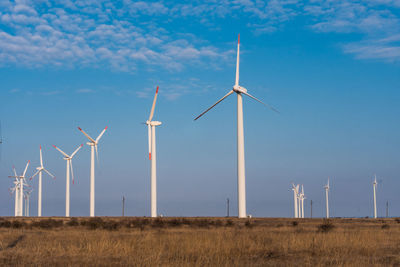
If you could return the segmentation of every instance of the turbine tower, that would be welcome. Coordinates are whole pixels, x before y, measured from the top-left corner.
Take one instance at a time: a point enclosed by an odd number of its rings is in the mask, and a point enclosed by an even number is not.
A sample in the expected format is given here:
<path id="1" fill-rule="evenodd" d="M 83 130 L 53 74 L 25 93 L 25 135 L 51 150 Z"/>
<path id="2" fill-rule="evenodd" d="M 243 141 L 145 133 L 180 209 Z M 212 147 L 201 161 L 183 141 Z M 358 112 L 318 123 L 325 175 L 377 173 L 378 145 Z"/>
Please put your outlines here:
<path id="1" fill-rule="evenodd" d="M 81 148 L 84 145 L 82 144 L 70 155 L 67 154 L 59 148 L 57 146 L 53 145 L 53 147 L 57 149 L 64 157 L 63 159 L 66 160 L 66 197 L 65 216 L 68 217 L 70 216 L 70 173 L 71 171 L 72 178 L 72 182 L 74 185 L 74 176 L 72 164 L 72 159 L 75 155 Z"/>
<path id="2" fill-rule="evenodd" d="M 373 184 L 373 189 L 374 205 L 374 218 L 377 218 L 377 213 L 376 198 L 376 192 L 377 184 L 376 175 L 375 173 L 375 178 Z"/>
<path id="3" fill-rule="evenodd" d="M 326 185 L 324 186 L 326 198 L 326 218 L 329 218 L 329 195 L 328 197 L 330 187 L 329 184 L 329 179 L 328 177 L 328 181 Z"/>
<path id="4" fill-rule="evenodd" d="M 299 185 L 295 186 L 292 182 L 292 188 L 294 195 L 294 218 L 298 218 L 299 217 L 298 212 L 298 197 Z"/>
<path id="5" fill-rule="evenodd" d="M 90 217 L 94 217 L 95 215 L 95 163 L 94 154 L 96 150 L 96 155 L 98 159 L 98 143 L 104 133 L 107 129 L 109 127 L 105 127 L 104 129 L 95 140 L 91 137 L 84 131 L 79 127 L 78 128 L 89 140 L 90 141 L 86 143 L 91 147 L 91 161 L 90 182 Z"/>
<path id="6" fill-rule="evenodd" d="M 206 110 L 194 119 L 194 121 L 198 119 L 230 95 L 236 92 L 237 96 L 237 165 L 238 187 L 238 218 L 246 218 L 246 201 L 245 178 L 245 163 L 244 140 L 243 117 L 243 102 L 242 95 L 245 95 L 261 103 L 276 112 L 279 112 L 271 106 L 264 103 L 258 99 L 248 93 L 247 94 L 247 89 L 239 85 L 239 64 L 240 42 L 240 34 L 238 37 L 237 53 L 236 72 L 235 84 L 232 90 L 230 91 L 213 105 Z"/>
<path id="7" fill-rule="evenodd" d="M 17 184 L 14 182 L 18 187 L 16 195 L 16 197 L 19 199 L 15 201 L 17 206 L 16 213 L 17 215 L 15 216 L 23 216 L 23 189 L 24 185 L 28 185 L 25 182 L 25 175 L 27 171 L 30 162 L 29 160 L 22 175 L 20 176 L 18 176 L 14 167 L 13 168 L 14 172 L 14 176 L 9 176 L 9 178 L 15 178 L 18 183 L 19 184 Z"/>
<path id="8" fill-rule="evenodd" d="M 19 193 L 20 187 L 18 179 L 15 179 L 13 183 L 14 183 L 14 187 L 10 188 L 9 190 L 11 196 L 14 192 L 15 194 L 15 213 L 14 217 L 19 216 Z"/>
<path id="9" fill-rule="evenodd" d="M 30 205 L 30 194 L 32 193 L 32 189 L 28 189 L 30 190 L 25 190 L 24 194 L 25 204 L 25 216 L 27 217 L 31 216 L 29 215 Z"/>
<path id="10" fill-rule="evenodd" d="M 300 217 L 303 218 L 304 218 L 304 199 L 306 199 L 304 193 L 304 188 L 302 184 L 302 190 L 300 194 L 299 193 L 299 198 L 301 205 L 301 212 Z"/>
<path id="11" fill-rule="evenodd" d="M 149 156 L 149 160 L 151 160 L 151 217 L 157 217 L 157 191 L 156 160 L 156 140 L 155 127 L 161 125 L 162 123 L 158 121 L 152 121 L 154 113 L 157 98 L 158 94 L 159 86 L 157 86 L 156 92 L 154 97 L 152 106 L 149 118 L 146 122 L 148 129 L 148 138 Z"/>
<path id="12" fill-rule="evenodd" d="M 48 170 L 45 169 L 43 165 L 42 150 L 41 145 L 40 148 L 40 166 L 36 168 L 37 170 L 37 172 L 29 179 L 31 180 L 37 175 L 39 175 L 38 182 L 38 217 L 41 217 L 42 215 L 42 174 L 43 170 L 45 172 L 54 179 L 55 179 L 55 176 L 51 174 Z"/>

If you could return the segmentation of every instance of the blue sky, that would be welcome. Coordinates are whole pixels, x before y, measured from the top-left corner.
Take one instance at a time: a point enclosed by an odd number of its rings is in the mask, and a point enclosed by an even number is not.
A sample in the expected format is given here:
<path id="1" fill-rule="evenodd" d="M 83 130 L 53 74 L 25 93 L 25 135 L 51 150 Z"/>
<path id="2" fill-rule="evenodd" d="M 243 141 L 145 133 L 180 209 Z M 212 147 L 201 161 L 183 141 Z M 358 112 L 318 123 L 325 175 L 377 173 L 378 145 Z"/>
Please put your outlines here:
<path id="1" fill-rule="evenodd" d="M 168 216 L 224 216 L 226 197 L 231 198 L 231 214 L 236 214 L 236 97 L 230 97 L 201 119 L 193 123 L 195 117 L 231 89 L 234 83 L 237 34 L 241 33 L 241 60 L 240 83 L 252 94 L 277 108 L 282 114 L 276 114 L 249 98 L 244 99 L 247 202 L 247 211 L 254 216 L 292 216 L 292 201 L 291 182 L 304 184 L 306 196 L 306 217 L 309 213 L 309 199 L 314 201 L 314 216 L 324 215 L 323 186 L 331 176 L 331 208 L 334 216 L 372 216 L 372 178 L 375 172 L 378 177 L 378 215 L 384 215 L 385 202 L 389 201 L 391 215 L 400 215 L 398 188 L 400 167 L 400 128 L 398 123 L 400 92 L 400 5 L 398 1 L 385 0 L 303 1 L 292 0 L 258 1 L 194 1 L 184 4 L 172 1 L 147 2 L 95 0 L 69 1 L 0 1 L 0 116 L 4 141 L 0 166 L 0 215 L 13 215 L 13 197 L 6 192 L 12 183 L 7 176 L 12 174 L 12 164 L 21 173 L 28 159 L 32 162 L 28 172 L 32 174 L 39 161 L 39 147 L 41 143 L 46 167 L 57 176 L 56 181 L 43 177 L 43 215 L 64 215 L 65 195 L 65 163 L 60 154 L 51 145 L 55 144 L 68 153 L 87 140 L 77 129 L 78 125 L 95 137 L 106 125 L 110 127 L 99 144 L 99 164 L 96 169 L 96 215 L 120 215 L 122 194 L 127 198 L 127 215 L 149 216 L 150 208 L 149 162 L 147 158 L 147 128 L 142 124 L 148 117 L 155 88 L 159 84 L 160 92 L 154 119 L 164 122 L 157 130 L 158 170 L 158 212 Z M 85 216 L 89 214 L 89 147 L 85 145 L 73 160 L 76 182 L 71 189 L 71 216 Z M 37 191 L 33 191 L 31 214 L 36 214 Z M 36 189 L 37 179 L 30 183 Z"/>

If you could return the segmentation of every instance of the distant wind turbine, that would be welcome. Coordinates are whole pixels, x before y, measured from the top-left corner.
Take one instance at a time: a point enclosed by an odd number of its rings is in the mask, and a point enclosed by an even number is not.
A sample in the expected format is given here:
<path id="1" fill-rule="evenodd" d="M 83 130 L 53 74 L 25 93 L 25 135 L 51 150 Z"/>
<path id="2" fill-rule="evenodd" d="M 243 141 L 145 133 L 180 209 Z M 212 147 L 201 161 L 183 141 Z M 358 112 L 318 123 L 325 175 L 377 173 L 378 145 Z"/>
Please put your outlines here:
<path id="1" fill-rule="evenodd" d="M 26 189 L 24 193 L 25 205 L 25 216 L 28 217 L 30 216 L 30 196 L 32 192 L 32 189 Z"/>
<path id="2" fill-rule="evenodd" d="M 302 190 L 300 194 L 299 195 L 299 200 L 301 204 L 301 218 L 304 218 L 304 199 L 306 199 L 304 193 L 304 188 L 302 184 Z"/>
<path id="3" fill-rule="evenodd" d="M 377 186 L 378 182 L 377 184 L 376 174 L 375 173 L 375 178 L 373 184 L 373 189 L 374 205 L 374 218 L 377 218 L 377 212 L 376 197 L 376 192 Z"/>
<path id="4" fill-rule="evenodd" d="M 72 159 L 75 155 L 81 148 L 84 145 L 82 144 L 70 155 L 67 154 L 59 148 L 57 146 L 53 145 L 53 147 L 57 149 L 64 157 L 63 159 L 66 160 L 66 201 L 65 216 L 68 217 L 70 216 L 70 171 L 71 173 L 72 179 L 72 183 L 74 183 L 74 176 L 72 164 Z"/>
<path id="5" fill-rule="evenodd" d="M 297 185 L 295 186 L 292 182 L 292 188 L 294 195 L 294 218 L 298 218 L 299 217 L 298 212 L 299 212 L 298 207 L 298 199 L 299 185 Z"/>
<path id="6" fill-rule="evenodd" d="M 329 191 L 330 187 L 329 183 L 329 179 L 328 177 L 328 181 L 327 183 L 324 187 L 326 196 L 326 218 L 329 218 Z"/>
<path id="7" fill-rule="evenodd" d="M 98 160 L 98 150 L 97 146 L 99 141 L 107 129 L 109 127 L 105 127 L 103 130 L 95 140 L 91 137 L 84 131 L 79 127 L 78 128 L 89 140 L 90 141 L 86 143 L 91 147 L 91 161 L 90 182 L 90 217 L 94 217 L 95 215 L 95 164 L 94 153 L 96 150 L 96 156 Z"/>
<path id="8" fill-rule="evenodd" d="M 162 123 L 158 121 L 152 121 L 154 114 L 155 107 L 158 94 L 159 87 L 157 86 L 156 92 L 154 97 L 152 106 L 149 118 L 146 122 L 148 129 L 148 138 L 149 156 L 149 160 L 151 160 L 151 217 L 157 217 L 157 186 L 156 163 L 156 140 L 155 127 L 161 125 Z"/>
<path id="9" fill-rule="evenodd" d="M 42 152 L 42 148 L 40 145 L 40 166 L 36 168 L 37 170 L 37 172 L 29 179 L 31 180 L 37 175 L 39 175 L 38 182 L 38 217 L 41 217 L 42 215 L 42 174 L 43 170 L 45 172 L 54 179 L 55 179 L 55 176 L 50 173 L 49 171 L 44 168 L 43 163 Z"/>
<path id="10" fill-rule="evenodd" d="M 238 37 L 237 53 L 236 72 L 235 84 L 232 90 L 230 91 L 213 105 L 206 110 L 194 119 L 195 120 L 199 119 L 202 116 L 230 95 L 234 93 L 238 94 L 237 95 L 237 164 L 238 186 L 238 218 L 246 218 L 246 201 L 245 178 L 245 163 L 244 140 L 243 115 L 243 105 L 242 94 L 247 96 L 261 103 L 276 112 L 279 112 L 271 106 L 264 103 L 258 99 L 248 93 L 247 94 L 247 89 L 239 85 L 239 63 L 240 41 L 240 34 Z"/>
<path id="11" fill-rule="evenodd" d="M 15 179 L 13 183 L 14 183 L 14 187 L 13 187 L 9 189 L 11 196 L 14 192 L 15 194 L 15 213 L 14 217 L 19 216 L 19 195 L 20 187 L 18 179 Z M 16 177 L 16 174 L 15 175 Z"/>
<path id="12" fill-rule="evenodd" d="M 18 176 L 16 171 L 14 167 L 13 168 L 14 172 L 14 176 L 9 176 L 9 178 L 15 178 L 18 183 L 19 189 L 17 190 L 18 196 L 18 200 L 16 204 L 18 204 L 17 215 L 18 216 L 23 216 L 23 192 L 24 185 L 28 185 L 25 182 L 26 177 L 25 177 L 30 161 L 28 161 L 24 171 L 22 175 Z"/>

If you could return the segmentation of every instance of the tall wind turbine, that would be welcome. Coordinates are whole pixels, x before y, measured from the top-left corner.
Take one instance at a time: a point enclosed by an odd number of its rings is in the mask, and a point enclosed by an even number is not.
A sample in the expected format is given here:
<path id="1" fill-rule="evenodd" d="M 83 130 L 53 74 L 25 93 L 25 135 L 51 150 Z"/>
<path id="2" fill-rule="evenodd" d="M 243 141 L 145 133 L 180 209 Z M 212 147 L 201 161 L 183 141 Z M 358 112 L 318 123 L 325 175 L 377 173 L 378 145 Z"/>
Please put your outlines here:
<path id="1" fill-rule="evenodd" d="M 245 163 L 244 140 L 243 117 L 243 104 L 242 95 L 245 95 L 261 103 L 276 112 L 279 112 L 271 106 L 264 103 L 258 99 L 248 93 L 247 94 L 247 89 L 239 85 L 239 64 L 240 42 L 240 34 L 238 37 L 237 53 L 236 72 L 235 84 L 232 89 L 224 96 L 213 105 L 206 110 L 194 119 L 194 121 L 198 119 L 230 95 L 236 92 L 237 96 L 237 165 L 238 187 L 238 218 L 246 218 L 246 201 L 245 178 Z"/>
<path id="2" fill-rule="evenodd" d="M 51 174 L 48 170 L 45 169 L 43 165 L 42 150 L 41 145 L 40 148 L 40 166 L 36 168 L 37 170 L 37 172 L 29 179 L 31 180 L 37 175 L 39 175 L 38 182 L 38 217 L 41 217 L 42 213 L 42 174 L 43 170 L 45 172 L 54 179 L 55 179 L 55 176 Z"/>
<path id="3" fill-rule="evenodd" d="M 14 170 L 14 176 L 8 176 L 11 178 L 15 178 L 17 182 L 18 180 L 18 185 L 19 187 L 17 191 L 18 193 L 18 201 L 16 201 L 18 205 L 17 217 L 18 216 L 23 216 L 23 188 L 25 184 L 26 186 L 25 179 L 26 179 L 25 175 L 27 171 L 30 162 L 29 160 L 22 175 L 20 176 L 17 175 L 15 168 L 13 168 Z"/>
<path id="4" fill-rule="evenodd" d="M 90 183 L 90 217 L 94 217 L 95 215 L 95 163 L 94 154 L 96 149 L 96 155 L 98 159 L 98 143 L 105 131 L 106 131 L 108 127 L 105 127 L 103 130 L 95 140 L 91 137 L 84 131 L 79 127 L 78 128 L 89 140 L 90 141 L 86 143 L 91 147 L 91 162 Z"/>
<path id="5" fill-rule="evenodd" d="M 299 185 L 295 186 L 292 182 L 292 188 L 294 195 L 294 218 L 298 218 L 299 217 L 298 214 L 298 199 Z"/>
<path id="6" fill-rule="evenodd" d="M 377 218 L 377 213 L 376 198 L 376 192 L 377 184 L 376 175 L 375 173 L 375 178 L 373 184 L 373 192 L 374 196 L 373 194 L 374 200 L 374 218 Z"/>
<path id="7" fill-rule="evenodd" d="M 14 187 L 13 187 L 9 189 L 11 196 L 14 192 L 15 194 L 15 213 L 14 217 L 19 216 L 19 193 L 20 187 L 18 179 L 15 179 L 13 183 L 14 183 Z M 15 175 L 16 177 L 16 174 Z"/>
<path id="8" fill-rule="evenodd" d="M 329 183 L 329 179 L 328 177 L 328 181 L 327 183 L 324 187 L 326 196 L 326 218 L 329 218 L 329 190 L 330 188 Z"/>
<path id="9" fill-rule="evenodd" d="M 161 125 L 162 123 L 158 121 L 152 121 L 154 113 L 157 98 L 158 94 L 159 86 L 157 86 L 156 92 L 154 97 L 152 106 L 149 118 L 146 122 L 148 129 L 148 138 L 149 156 L 149 160 L 151 160 L 151 217 L 157 217 L 157 191 L 156 160 L 156 140 L 155 127 Z"/>
<path id="10" fill-rule="evenodd" d="M 68 217 L 70 216 L 70 173 L 71 171 L 72 179 L 72 183 L 74 183 L 74 176 L 72 164 L 72 159 L 75 155 L 81 148 L 84 145 L 82 144 L 70 155 L 67 154 L 59 148 L 57 146 L 53 145 L 53 147 L 57 149 L 64 157 L 63 159 L 66 160 L 66 201 L 65 216 Z"/>

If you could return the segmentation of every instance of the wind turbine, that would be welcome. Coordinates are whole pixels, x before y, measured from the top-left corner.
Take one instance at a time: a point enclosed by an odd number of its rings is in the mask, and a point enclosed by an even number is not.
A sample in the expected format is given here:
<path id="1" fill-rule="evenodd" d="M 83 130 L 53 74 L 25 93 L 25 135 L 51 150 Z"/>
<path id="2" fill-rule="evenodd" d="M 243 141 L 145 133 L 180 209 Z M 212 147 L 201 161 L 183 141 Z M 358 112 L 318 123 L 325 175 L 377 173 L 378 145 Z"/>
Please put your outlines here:
<path id="1" fill-rule="evenodd" d="M 71 171 L 72 178 L 72 182 L 74 185 L 74 176 L 72 164 L 72 159 L 75 155 L 81 148 L 84 145 L 82 144 L 70 155 L 69 155 L 64 152 L 59 148 L 57 146 L 53 145 L 53 147 L 57 149 L 64 157 L 63 159 L 66 160 L 66 203 L 65 216 L 68 217 L 70 216 L 70 173 Z"/>
<path id="2" fill-rule="evenodd" d="M 51 174 L 48 170 L 45 169 L 43 165 L 42 150 L 41 145 L 40 148 L 40 166 L 36 168 L 37 170 L 37 172 L 29 179 L 31 180 L 37 175 L 39 175 L 38 186 L 38 217 L 41 217 L 42 215 L 42 172 L 44 171 L 50 176 L 54 179 L 55 179 L 55 176 Z"/>
<path id="3" fill-rule="evenodd" d="M 16 178 L 13 183 L 14 183 L 14 187 L 13 187 L 9 189 L 11 196 L 14 192 L 15 194 L 15 213 L 14 217 L 19 216 L 19 193 L 20 187 L 19 182 Z"/>
<path id="4" fill-rule="evenodd" d="M 96 140 L 91 137 L 84 131 L 79 127 L 78 128 L 89 140 L 90 141 L 86 143 L 91 147 L 91 162 L 90 183 L 90 217 L 94 217 L 95 215 L 95 164 L 94 153 L 96 149 L 96 155 L 98 159 L 98 151 L 97 146 L 99 141 L 104 133 L 107 129 L 109 127 L 105 127 L 104 129 L 99 135 L 96 139 Z"/>
<path id="5" fill-rule="evenodd" d="M 377 218 L 377 213 L 376 198 L 376 192 L 377 184 L 376 175 L 375 173 L 375 178 L 373 184 L 373 188 L 374 204 L 374 218 Z"/>
<path id="6" fill-rule="evenodd" d="M 198 119 L 230 95 L 236 92 L 237 96 L 237 165 L 238 187 L 238 218 L 246 218 L 246 201 L 245 178 L 245 164 L 244 141 L 243 116 L 243 104 L 242 95 L 245 95 L 257 101 L 271 109 L 276 112 L 279 112 L 271 106 L 264 103 L 258 99 L 248 93 L 247 94 L 247 89 L 239 85 L 239 62 L 240 40 L 240 33 L 238 39 L 237 52 L 236 73 L 235 84 L 232 89 L 224 96 L 213 105 L 206 110 L 194 119 L 194 121 Z"/>
<path id="7" fill-rule="evenodd" d="M 18 195 L 15 196 L 18 197 L 18 202 L 17 200 L 15 201 L 19 203 L 15 203 L 18 204 L 17 216 L 23 216 L 23 186 L 26 185 L 25 180 L 25 175 L 27 171 L 30 161 L 28 161 L 24 171 L 22 175 L 20 176 L 18 176 L 14 167 L 13 168 L 14 172 L 14 176 L 9 176 L 9 178 L 15 178 L 18 182 L 18 186 L 19 186 L 17 191 Z"/>
<path id="8" fill-rule="evenodd" d="M 299 185 L 297 185 L 295 186 L 292 182 L 292 188 L 294 195 L 294 218 L 298 218 L 299 217 L 298 212 L 298 199 Z"/>
<path id="9" fill-rule="evenodd" d="M 161 125 L 162 123 L 158 121 L 152 121 L 154 113 L 157 98 L 158 94 L 159 86 L 157 86 L 156 92 L 154 97 L 152 106 L 149 118 L 146 122 L 148 129 L 148 140 L 149 156 L 149 160 L 151 160 L 151 217 L 157 217 L 157 189 L 156 160 L 156 140 L 155 127 Z"/>
<path id="10" fill-rule="evenodd" d="M 329 184 L 329 179 L 328 177 L 328 181 L 327 183 L 324 187 L 326 196 L 326 218 L 329 218 L 329 194 L 328 196 L 330 187 Z"/>
<path id="11" fill-rule="evenodd" d="M 25 202 L 25 216 L 29 217 L 30 201 L 30 194 L 32 193 L 32 189 L 28 189 L 30 190 L 25 190 L 24 194 Z"/>

